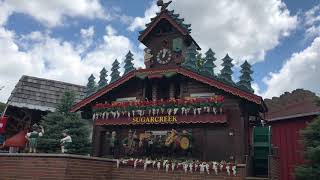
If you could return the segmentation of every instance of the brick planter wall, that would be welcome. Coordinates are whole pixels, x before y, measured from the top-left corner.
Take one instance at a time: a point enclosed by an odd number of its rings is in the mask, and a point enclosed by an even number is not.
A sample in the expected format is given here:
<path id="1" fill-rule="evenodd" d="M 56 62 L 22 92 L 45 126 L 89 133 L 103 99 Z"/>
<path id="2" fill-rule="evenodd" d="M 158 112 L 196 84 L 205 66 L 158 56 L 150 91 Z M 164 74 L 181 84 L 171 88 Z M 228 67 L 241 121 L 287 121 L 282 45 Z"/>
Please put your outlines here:
<path id="1" fill-rule="evenodd" d="M 37 154 L 0 154 L 0 179 L 3 180 L 64 180 L 68 179 L 73 180 L 99 180 L 110 179 L 113 165 L 112 161 L 98 158 L 92 158 L 80 156 L 71 155 Z"/>
<path id="2" fill-rule="evenodd" d="M 0 180 L 96 180 L 117 179 L 121 180 L 126 179 L 153 180 L 158 179 L 177 179 L 186 180 L 190 179 L 194 180 L 211 179 L 217 179 L 240 180 L 245 178 L 245 165 L 239 165 L 237 172 L 238 172 L 237 176 L 228 176 L 225 174 L 221 173 L 217 176 L 212 174 L 200 174 L 199 172 L 189 173 L 185 173 L 181 171 L 171 172 L 166 173 L 163 169 L 159 171 L 150 168 L 146 171 L 140 168 L 127 167 L 123 166 L 117 169 L 114 161 L 107 159 L 72 155 L 46 154 L 0 154 Z"/>

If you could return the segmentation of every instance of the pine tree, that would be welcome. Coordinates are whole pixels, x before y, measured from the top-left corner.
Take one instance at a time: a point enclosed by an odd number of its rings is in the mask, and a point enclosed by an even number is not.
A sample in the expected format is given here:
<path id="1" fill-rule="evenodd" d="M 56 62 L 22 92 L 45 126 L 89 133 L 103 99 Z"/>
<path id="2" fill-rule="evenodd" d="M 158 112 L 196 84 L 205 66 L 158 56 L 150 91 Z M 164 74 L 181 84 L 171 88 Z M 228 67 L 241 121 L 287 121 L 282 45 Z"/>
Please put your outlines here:
<path id="1" fill-rule="evenodd" d="M 197 68 L 196 62 L 197 60 L 197 48 L 195 44 L 193 42 L 187 49 L 187 51 L 185 61 L 183 64 L 183 68 L 184 67 L 191 70 L 196 70 Z"/>
<path id="2" fill-rule="evenodd" d="M 198 70 L 198 71 L 202 71 L 202 70 L 204 63 L 204 58 L 203 58 L 201 53 L 197 52 L 196 59 L 196 66 Z"/>
<path id="3" fill-rule="evenodd" d="M 86 94 L 86 96 L 88 96 L 93 93 L 94 93 L 96 89 L 96 85 L 95 78 L 92 73 L 91 75 L 88 79 L 88 81 L 85 92 Z"/>
<path id="4" fill-rule="evenodd" d="M 312 122 L 303 130 L 301 132 L 305 150 L 304 152 L 305 154 L 306 164 L 301 166 L 297 167 L 295 171 L 296 177 L 297 180 L 318 180 L 320 176 L 320 132 L 320 117 L 319 117 Z"/>
<path id="5" fill-rule="evenodd" d="M 115 81 L 120 78 L 120 74 L 119 70 L 120 66 L 119 68 L 119 63 L 117 59 L 113 62 L 112 66 L 111 71 L 112 69 L 111 76 L 111 83 Z"/>
<path id="6" fill-rule="evenodd" d="M 233 59 L 229 57 L 228 53 L 222 60 L 224 62 L 222 63 L 223 69 L 221 70 L 220 79 L 227 83 L 234 84 L 233 80 L 232 79 L 232 75 L 233 73 L 232 68 L 234 65 L 233 66 L 232 61 Z"/>
<path id="7" fill-rule="evenodd" d="M 132 55 L 131 51 L 129 51 L 126 56 L 125 60 L 123 61 L 125 62 L 124 69 L 125 69 L 124 74 L 126 74 L 134 70 L 135 70 L 135 69 L 132 62 L 134 60 L 133 57 L 133 53 Z"/>
<path id="8" fill-rule="evenodd" d="M 106 80 L 107 75 L 107 71 L 104 67 L 100 72 L 100 79 L 98 83 L 99 87 L 100 88 L 101 88 L 105 87 L 108 83 L 107 78 Z"/>
<path id="9" fill-rule="evenodd" d="M 251 65 L 246 61 L 241 65 L 241 69 L 242 68 L 240 72 L 243 74 L 240 76 L 240 80 L 237 85 L 238 85 L 238 87 L 242 89 L 253 93 L 254 91 L 251 86 L 251 83 L 253 80 L 251 76 L 251 75 L 253 72 L 251 69 Z"/>
<path id="10" fill-rule="evenodd" d="M 216 54 L 212 51 L 211 47 L 206 53 L 205 62 L 203 66 L 203 73 L 212 77 L 216 76 L 214 74 L 214 68 L 217 66 L 214 63 L 214 61 L 217 59 L 213 56 Z"/>
<path id="11" fill-rule="evenodd" d="M 75 101 L 75 94 L 72 92 L 66 92 L 62 98 L 61 103 L 57 107 L 56 112 L 50 113 L 43 117 L 41 124 L 45 130 L 44 136 L 39 139 L 38 146 L 38 151 L 46 153 L 57 153 L 61 152 L 60 149 L 60 139 L 63 138 L 62 133 L 64 130 L 68 130 L 68 132 L 72 139 L 72 142 L 68 153 L 75 154 L 81 154 L 86 155 L 90 153 L 90 149 L 91 145 L 89 139 L 89 126 L 86 121 L 81 119 L 79 114 L 75 113 L 71 113 L 70 110 Z"/>

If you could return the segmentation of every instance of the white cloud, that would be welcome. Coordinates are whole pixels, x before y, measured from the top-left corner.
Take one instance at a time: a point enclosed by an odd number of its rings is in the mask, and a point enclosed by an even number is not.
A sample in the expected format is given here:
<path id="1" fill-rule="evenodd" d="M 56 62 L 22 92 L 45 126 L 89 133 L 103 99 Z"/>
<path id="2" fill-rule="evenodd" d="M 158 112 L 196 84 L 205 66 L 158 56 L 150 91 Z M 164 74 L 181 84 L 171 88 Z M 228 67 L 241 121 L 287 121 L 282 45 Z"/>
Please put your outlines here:
<path id="1" fill-rule="evenodd" d="M 145 11 L 144 16 L 145 17 L 135 17 L 132 22 L 128 29 L 131 31 L 134 31 L 138 29 L 144 29 L 146 24 L 150 22 L 150 18 L 154 17 L 159 10 L 159 7 L 154 3 L 152 3 L 150 7 Z"/>
<path id="2" fill-rule="evenodd" d="M 318 5 L 305 12 L 304 17 L 304 24 L 306 27 L 306 38 L 308 39 L 313 38 L 317 36 L 320 36 L 320 5 Z"/>
<path id="3" fill-rule="evenodd" d="M 50 27 L 60 25 L 62 24 L 65 17 L 75 17 L 98 18 L 108 18 L 101 5 L 99 0 L 74 0 L 70 1 L 66 0 L 29 0 L 25 1 L 17 0 L 0 0 L 0 24 L 5 23 L 7 19 L 13 12 L 22 13 L 29 15 L 33 17 L 37 20 L 41 22 L 45 25 Z"/>
<path id="4" fill-rule="evenodd" d="M 85 29 L 85 28 L 80 30 L 81 37 L 84 38 L 92 38 L 94 34 L 95 31 L 93 26 L 88 27 L 90 28 Z"/>
<path id="5" fill-rule="evenodd" d="M 6 23 L 9 16 L 12 12 L 12 11 L 11 7 L 7 5 L 7 4 L 2 1 L 0 1 L 0 26 Z"/>
<path id="6" fill-rule="evenodd" d="M 294 54 L 287 61 L 283 66 L 279 72 L 270 73 L 264 80 L 267 86 L 267 90 L 263 93 L 263 97 L 270 98 L 274 96 L 278 96 L 287 91 L 291 91 L 298 88 L 302 88 L 310 90 L 314 92 L 319 93 L 320 92 L 319 88 L 320 66 L 320 36 L 314 39 L 311 45 L 302 51 Z"/>
<path id="7" fill-rule="evenodd" d="M 93 26 L 89 26 L 91 27 L 85 28 L 80 29 L 80 34 L 82 42 L 82 43 L 79 44 L 78 43 L 76 48 L 78 52 L 82 54 L 85 53 L 86 50 L 93 44 L 93 40 L 95 32 L 95 30 Z"/>
<path id="8" fill-rule="evenodd" d="M 116 30 L 111 26 L 107 25 L 109 26 L 106 26 L 106 35 L 103 36 L 104 43 L 103 43 L 95 49 L 95 51 L 88 53 L 85 58 L 84 58 L 86 62 L 95 66 L 99 66 L 106 65 L 110 67 L 115 59 L 117 59 L 121 62 L 122 62 L 127 52 L 130 50 L 134 53 L 135 57 L 134 64 L 138 67 L 144 66 L 143 65 L 142 56 L 142 51 L 138 49 L 136 51 L 134 45 L 127 37 L 120 35 L 118 35 Z"/>
<path id="9" fill-rule="evenodd" d="M 0 101 L 5 102 L 19 79 L 23 74 L 34 76 L 63 81 L 73 83 L 85 85 L 88 77 L 92 72 L 98 78 L 100 70 L 105 67 L 110 71 L 111 63 L 117 58 L 121 63 L 128 50 L 131 49 L 135 56 L 135 63 L 141 65 L 142 61 L 142 54 L 139 49 L 135 50 L 132 43 L 127 37 L 120 35 L 115 31 L 111 31 L 112 27 L 107 25 L 103 43 L 101 43 L 87 54 L 82 57 L 76 46 L 70 42 L 54 38 L 49 35 L 38 32 L 31 33 L 22 37 L 17 37 L 13 32 L 0 27 L 0 52 L 2 60 L 0 62 L 0 86 L 4 85 L 6 87 L 1 92 L 0 97 Z M 85 36 L 93 35 L 93 31 L 89 28 L 84 31 L 86 31 Z M 27 45 L 28 49 L 22 50 L 19 48 L 21 44 Z M 80 41 L 82 45 L 86 43 L 85 38 Z"/>
<path id="10" fill-rule="evenodd" d="M 261 95 L 261 90 L 258 84 L 254 82 L 252 83 L 252 87 L 253 89 L 255 94 L 261 96 L 262 94 Z"/>
<path id="11" fill-rule="evenodd" d="M 284 3 L 279 0 L 222 0 L 175 0 L 172 4 L 170 8 L 175 10 L 175 12 L 180 14 L 184 18 L 186 23 L 192 24 L 192 35 L 205 52 L 210 47 L 217 53 L 217 57 L 221 58 L 227 53 L 231 54 L 237 64 L 242 63 L 244 59 L 248 59 L 252 63 L 263 60 L 267 51 L 273 49 L 278 45 L 281 38 L 289 35 L 292 30 L 296 28 L 297 22 L 297 17 L 290 14 Z M 144 24 L 152 17 L 157 10 L 154 3 L 151 8 L 147 9 L 144 17 L 137 17 L 129 29 L 132 30 L 144 28 Z"/>

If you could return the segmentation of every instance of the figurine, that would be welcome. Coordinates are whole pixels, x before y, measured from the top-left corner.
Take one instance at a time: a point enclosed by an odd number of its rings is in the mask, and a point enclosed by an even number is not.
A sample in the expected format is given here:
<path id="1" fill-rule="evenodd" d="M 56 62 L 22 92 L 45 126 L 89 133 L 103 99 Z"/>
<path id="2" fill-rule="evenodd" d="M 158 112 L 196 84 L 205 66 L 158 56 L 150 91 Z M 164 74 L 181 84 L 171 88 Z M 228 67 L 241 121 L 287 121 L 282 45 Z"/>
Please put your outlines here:
<path id="1" fill-rule="evenodd" d="M 62 134 L 64 138 L 63 137 L 60 141 L 61 151 L 61 153 L 67 153 L 69 150 L 70 146 L 72 142 L 72 138 L 71 137 L 68 133 L 68 130 L 64 130 Z"/>
<path id="2" fill-rule="evenodd" d="M 42 136 L 43 136 L 44 132 L 44 128 L 42 126 L 37 127 L 39 126 L 38 125 L 34 124 L 32 127 L 32 132 L 27 133 L 26 136 L 25 136 L 28 141 L 29 149 L 29 153 L 36 153 L 37 151 L 37 146 L 38 138 Z M 39 127 L 40 127 L 40 133 L 39 131 Z"/>
<path id="3" fill-rule="evenodd" d="M 157 2 L 157 6 L 161 7 L 161 11 L 167 10 L 165 9 L 173 2 L 171 1 L 170 1 L 166 3 L 163 2 L 163 0 L 158 0 Z"/>
<path id="4" fill-rule="evenodd" d="M 153 57 L 153 56 L 150 49 L 149 48 L 145 48 L 144 51 L 145 52 L 144 57 L 144 61 L 146 68 L 150 68 L 150 67 L 152 63 L 152 61 L 151 61 Z"/>
<path id="5" fill-rule="evenodd" d="M 118 154 L 119 142 L 117 138 L 117 134 L 116 131 L 112 131 L 111 136 L 109 147 L 110 148 L 110 152 L 113 156 L 114 158 L 118 156 Z"/>
<path id="6" fill-rule="evenodd" d="M 129 130 L 128 135 L 128 137 L 124 139 L 123 139 L 122 143 L 125 151 L 126 156 L 132 156 L 135 152 L 136 148 L 135 150 L 135 146 L 136 142 L 135 143 L 136 138 L 135 131 L 133 134 L 131 130 Z"/>

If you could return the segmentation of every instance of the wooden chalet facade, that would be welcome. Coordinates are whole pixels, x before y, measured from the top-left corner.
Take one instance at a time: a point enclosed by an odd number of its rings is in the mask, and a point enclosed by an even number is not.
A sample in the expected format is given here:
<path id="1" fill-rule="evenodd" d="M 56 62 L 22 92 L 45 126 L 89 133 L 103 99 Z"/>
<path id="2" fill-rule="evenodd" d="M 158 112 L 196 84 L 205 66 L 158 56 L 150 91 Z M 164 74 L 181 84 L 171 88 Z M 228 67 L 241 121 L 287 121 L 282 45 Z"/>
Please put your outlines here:
<path id="1" fill-rule="evenodd" d="M 123 157 L 122 149 L 122 140 L 128 136 L 129 129 L 133 132 L 137 139 L 141 139 L 141 135 L 147 132 L 152 134 L 160 139 L 164 136 L 168 138 L 174 129 L 179 136 L 187 131 L 189 136 L 188 153 L 184 158 L 233 162 L 246 164 L 246 155 L 249 155 L 249 120 L 260 121 L 260 114 L 268 111 L 262 98 L 254 94 L 251 87 L 250 66 L 246 61 L 242 67 L 244 76 L 240 77 L 240 82 L 235 84 L 232 80 L 232 60 L 227 54 L 224 60 L 224 68 L 219 76 L 214 73 L 214 54 L 211 49 L 207 52 L 203 63 L 198 63 L 197 52 L 200 48 L 191 36 L 190 25 L 184 24 L 183 20 L 173 11 L 167 10 L 165 6 L 161 4 L 161 12 L 147 24 L 147 28 L 140 33 L 139 40 L 146 46 L 145 53 L 145 69 L 134 69 L 131 62 L 133 55 L 129 52 L 126 57 L 123 76 L 119 75 L 119 63 L 115 61 L 112 68 L 111 79 L 109 83 L 105 82 L 105 70 L 102 71 L 98 91 L 94 84 L 94 77 L 90 76 L 87 88 L 87 97 L 72 107 L 73 112 L 81 111 L 84 117 L 92 117 L 94 126 L 93 135 L 93 155 L 101 157 L 111 155 L 110 148 L 110 140 L 112 133 L 116 133 L 121 145 L 117 157 Z M 155 150 L 157 155 L 167 155 L 168 151 L 161 152 Z M 179 152 L 174 152 L 173 157 L 181 158 Z M 153 144 L 159 141 L 154 140 Z M 246 79 L 245 75 L 250 75 Z"/>

